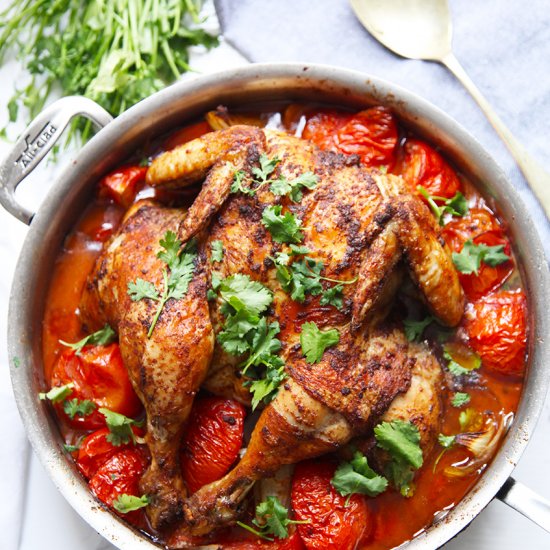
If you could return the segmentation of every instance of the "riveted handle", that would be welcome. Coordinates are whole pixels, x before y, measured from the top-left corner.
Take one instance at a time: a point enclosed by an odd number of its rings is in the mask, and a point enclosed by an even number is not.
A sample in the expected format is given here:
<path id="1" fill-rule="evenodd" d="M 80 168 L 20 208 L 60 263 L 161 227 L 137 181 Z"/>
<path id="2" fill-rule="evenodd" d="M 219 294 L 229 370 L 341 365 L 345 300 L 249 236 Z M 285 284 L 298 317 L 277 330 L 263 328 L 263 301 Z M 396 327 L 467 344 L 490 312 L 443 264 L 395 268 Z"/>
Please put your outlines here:
<path id="1" fill-rule="evenodd" d="M 542 497 L 526 486 L 512 478 L 509 478 L 497 494 L 497 498 L 511 507 L 550 533 L 550 501 Z"/>
<path id="2" fill-rule="evenodd" d="M 67 96 L 56 101 L 41 112 L 30 124 L 21 135 L 8 155 L 0 164 L 0 204 L 15 217 L 27 225 L 31 223 L 34 213 L 20 205 L 15 198 L 15 191 L 18 186 L 36 167 L 56 143 L 71 120 L 77 116 L 83 116 L 91 120 L 97 127 L 102 128 L 114 119 L 106 110 L 90 99 L 79 96 Z"/>

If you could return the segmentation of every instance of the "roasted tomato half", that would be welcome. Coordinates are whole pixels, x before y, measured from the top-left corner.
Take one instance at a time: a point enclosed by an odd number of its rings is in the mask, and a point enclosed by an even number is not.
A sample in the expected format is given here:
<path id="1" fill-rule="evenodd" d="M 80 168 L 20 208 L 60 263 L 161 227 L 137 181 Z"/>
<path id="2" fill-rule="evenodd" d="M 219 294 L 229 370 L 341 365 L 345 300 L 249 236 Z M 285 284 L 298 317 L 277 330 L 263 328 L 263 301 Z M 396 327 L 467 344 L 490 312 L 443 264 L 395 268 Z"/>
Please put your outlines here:
<path id="1" fill-rule="evenodd" d="M 467 307 L 464 322 L 464 327 L 468 335 L 470 345 L 481 357 L 483 366 L 496 373 L 518 377 L 523 375 L 525 366 L 527 333 L 526 324 L 526 299 L 523 291 L 498 291 L 480 299 Z"/>
<path id="2" fill-rule="evenodd" d="M 112 198 L 116 203 L 126 208 L 130 206 L 134 200 L 140 184 L 144 182 L 148 168 L 140 166 L 125 166 L 117 169 L 108 174 L 100 181 L 99 188 L 100 196 Z"/>
<path id="3" fill-rule="evenodd" d="M 105 427 L 105 418 L 98 410 L 101 406 L 129 417 L 134 417 L 140 414 L 142 406 L 132 387 L 125 367 L 123 363 L 118 344 L 114 343 L 106 346 L 85 346 L 79 354 L 70 349 L 63 352 L 56 361 L 52 371 L 51 386 L 62 386 L 72 382 L 74 386 L 71 393 L 64 402 L 55 405 L 60 415 L 74 428 L 89 430 Z M 75 405 L 84 401 L 91 401 L 94 405 L 87 414 L 76 413 L 72 414 L 65 412 L 68 402 L 76 400 Z"/>
<path id="4" fill-rule="evenodd" d="M 351 155 L 356 154 L 360 156 L 362 162 L 368 166 L 392 166 L 395 160 L 394 156 L 398 138 L 398 130 L 395 118 L 388 108 L 376 106 L 352 115 L 334 110 L 323 110 L 309 117 L 303 133 L 303 137 L 312 141 L 322 148 Z"/>
<path id="5" fill-rule="evenodd" d="M 120 450 L 107 459 L 98 469 L 89 481 L 89 486 L 93 494 L 102 502 L 112 508 L 113 502 L 123 495 L 141 497 L 139 489 L 139 482 L 147 467 L 148 461 L 143 451 L 135 447 Z M 142 514 L 138 510 L 124 515 L 125 518 L 133 523 L 138 523 Z"/>
<path id="6" fill-rule="evenodd" d="M 133 443 L 123 444 L 116 446 L 111 443 L 108 439 L 110 432 L 109 428 L 102 428 L 84 437 L 81 443 L 76 456 L 76 463 L 78 468 L 86 478 L 90 479 L 105 462 L 112 456 L 124 449 L 134 447 Z M 141 436 L 143 431 L 135 427 L 132 428 L 135 434 Z"/>
<path id="7" fill-rule="evenodd" d="M 408 139 L 405 144 L 404 149 L 404 157 L 400 171 L 405 180 L 408 182 L 412 190 L 416 190 L 419 185 L 423 187 L 432 195 L 437 197 L 452 198 L 460 189 L 460 182 L 455 172 L 447 163 L 438 152 L 424 142 L 416 139 Z"/>
<path id="8" fill-rule="evenodd" d="M 360 495 L 353 495 L 347 503 L 347 498 L 340 495 L 330 483 L 336 468 L 334 463 L 326 461 L 306 461 L 298 464 L 293 477 L 291 500 L 296 520 L 308 522 L 298 525 L 298 530 L 306 548 L 312 550 L 332 548 L 342 550 L 354 550 L 361 540 L 367 540 L 371 533 L 373 524 L 371 511 L 364 498 Z"/>
<path id="9" fill-rule="evenodd" d="M 243 437 L 245 410 L 241 404 L 233 400 L 214 397 L 206 397 L 195 401 L 188 423 L 188 428 L 182 444 L 181 464 L 183 477 L 190 493 L 194 493 L 202 486 L 219 479 L 225 475 L 236 460 L 243 443 Z"/>

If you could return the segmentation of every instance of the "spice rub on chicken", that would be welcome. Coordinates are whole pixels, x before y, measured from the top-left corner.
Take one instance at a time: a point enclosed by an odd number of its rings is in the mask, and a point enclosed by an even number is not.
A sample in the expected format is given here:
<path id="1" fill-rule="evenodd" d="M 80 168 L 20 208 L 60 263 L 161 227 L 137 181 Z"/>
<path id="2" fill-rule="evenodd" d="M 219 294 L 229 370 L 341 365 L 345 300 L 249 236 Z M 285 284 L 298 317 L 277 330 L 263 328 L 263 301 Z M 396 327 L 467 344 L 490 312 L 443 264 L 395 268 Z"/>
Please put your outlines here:
<path id="1" fill-rule="evenodd" d="M 276 131 L 245 126 L 236 126 L 206 135 L 159 156 L 146 173 L 150 185 L 176 187 L 204 180 L 200 193 L 186 214 L 152 204 L 137 206 L 99 258 L 84 293 L 81 310 L 90 323 L 110 322 L 119 331 L 123 357 L 148 417 L 147 441 L 153 460 L 142 484 L 150 499 L 147 512 L 154 527 L 161 527 L 182 516 L 181 530 L 199 536 L 236 521 L 243 498 L 257 479 L 273 475 L 282 466 L 334 451 L 356 437 L 370 438 L 374 424 L 384 417 L 417 419 L 421 446 L 430 447 L 438 430 L 440 367 L 426 346 L 409 343 L 399 327 L 385 320 L 403 276 L 410 275 L 432 313 L 444 325 L 455 326 L 463 313 L 463 294 L 447 249 L 440 244 L 438 228 L 426 205 L 408 191 L 400 178 L 371 171 L 356 158 L 323 151 L 305 141 Z M 177 437 L 183 428 L 196 392 L 201 388 L 263 408 L 243 458 L 223 479 L 207 485 L 188 499 L 179 471 Z M 160 288 L 170 272 L 157 257 L 160 241 L 169 228 L 184 246 L 196 246 L 193 275 L 186 292 L 165 302 L 161 309 L 145 296 L 138 301 L 127 297 L 127 285 L 143 277 Z"/>

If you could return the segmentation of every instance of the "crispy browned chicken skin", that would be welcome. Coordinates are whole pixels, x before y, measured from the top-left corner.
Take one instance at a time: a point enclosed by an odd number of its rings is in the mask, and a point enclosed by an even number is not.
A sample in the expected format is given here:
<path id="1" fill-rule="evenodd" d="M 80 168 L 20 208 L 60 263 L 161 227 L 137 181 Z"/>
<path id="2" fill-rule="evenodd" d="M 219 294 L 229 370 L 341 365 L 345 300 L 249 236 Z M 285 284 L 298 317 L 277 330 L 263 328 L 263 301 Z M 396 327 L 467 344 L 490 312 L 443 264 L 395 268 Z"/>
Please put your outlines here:
<path id="1" fill-rule="evenodd" d="M 171 315 L 194 320 L 202 333 L 178 333 L 179 345 L 197 351 L 177 357 L 169 364 L 152 361 L 145 352 L 151 344 L 134 325 L 135 345 L 125 343 L 136 366 L 128 370 L 149 415 L 162 415 L 154 400 L 175 389 L 152 375 L 167 367 L 187 398 L 179 398 L 180 415 L 172 416 L 173 433 L 178 433 L 209 362 L 209 372 L 203 386 L 215 393 L 234 396 L 246 403 L 248 394 L 235 370 L 241 359 L 230 356 L 216 343 L 212 354 L 212 329 L 219 333 L 225 320 L 216 301 L 208 308 L 204 292 L 211 278 L 210 242 L 221 239 L 225 255 L 215 268 L 221 278 L 242 272 L 271 289 L 275 293 L 270 316 L 281 324 L 282 357 L 286 365 L 287 378 L 274 401 L 265 408 L 255 428 L 245 457 L 226 477 L 202 489 L 184 503 L 184 530 L 199 535 L 236 520 L 241 500 L 256 479 L 273 474 L 280 466 L 332 451 L 358 435 L 366 435 L 381 415 L 422 408 L 423 444 L 430 446 L 440 407 L 434 403 L 428 411 L 423 395 L 437 395 L 439 365 L 425 348 L 411 346 L 398 328 L 383 325 L 382 321 L 400 282 L 404 264 L 431 310 L 443 324 L 458 324 L 463 310 L 462 290 L 448 253 L 440 244 L 437 226 L 427 207 L 406 189 L 400 178 L 373 172 L 360 165 L 358 159 L 321 151 L 311 144 L 279 132 L 238 126 L 206 135 L 156 158 L 146 178 L 153 185 L 182 186 L 206 177 L 201 191 L 177 230 L 183 243 L 197 235 L 202 253 L 191 289 L 183 300 L 175 301 L 159 318 L 160 326 L 178 332 L 178 325 L 169 321 Z M 301 219 L 308 255 L 324 263 L 324 277 L 355 282 L 345 286 L 343 311 L 321 304 L 313 296 L 297 306 L 277 283 L 272 257 L 286 247 L 274 242 L 261 221 L 265 206 L 280 204 Z M 147 327 L 153 314 L 145 305 L 135 306 L 125 297 L 113 300 L 109 286 L 124 294 L 124 283 L 135 278 L 137 272 L 125 264 L 117 274 L 112 243 L 104 252 L 87 288 L 88 295 L 100 294 L 99 305 L 83 306 L 97 318 L 106 317 L 123 331 L 127 317 Z M 298 204 L 272 194 L 266 185 L 253 196 L 229 192 L 237 169 L 249 175 L 262 153 L 280 160 L 275 172 L 291 179 L 311 170 L 319 182 Z M 298 345 L 303 322 L 315 321 L 320 328 L 338 328 L 341 342 L 326 350 L 319 364 L 307 364 Z M 177 516 L 172 498 L 166 498 L 163 491 L 170 476 L 162 478 L 152 466 L 147 476 L 162 482 L 144 484 L 167 517 Z M 159 453 L 175 465 L 178 457 L 174 442 L 148 436 L 153 456 Z M 143 257 L 156 252 L 155 243 L 162 235 L 161 222 L 148 233 L 149 250 L 139 245 Z M 167 332 L 155 329 L 153 336 L 159 356 L 171 348 Z M 174 489 L 180 488 L 180 478 L 174 473 Z M 182 379 L 193 373 L 192 381 Z"/>

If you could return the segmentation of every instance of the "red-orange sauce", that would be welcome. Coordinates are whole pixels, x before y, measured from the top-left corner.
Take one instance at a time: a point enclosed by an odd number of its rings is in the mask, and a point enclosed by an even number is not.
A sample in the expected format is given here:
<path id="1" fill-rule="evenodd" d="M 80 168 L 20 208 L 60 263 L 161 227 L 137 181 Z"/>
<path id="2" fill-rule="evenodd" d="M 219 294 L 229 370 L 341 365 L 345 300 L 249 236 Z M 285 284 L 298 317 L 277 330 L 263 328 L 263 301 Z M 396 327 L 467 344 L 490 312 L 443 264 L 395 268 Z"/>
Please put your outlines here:
<path id="1" fill-rule="evenodd" d="M 49 290 L 43 326 L 43 354 L 45 380 L 49 383 L 52 368 L 58 356 L 65 349 L 58 340 L 73 342 L 85 336 L 78 315 L 78 304 L 83 287 L 103 244 L 117 227 L 124 213 L 121 207 L 108 200 L 97 198 L 88 207 L 66 240 L 57 260 Z M 482 466 L 475 474 L 462 477 L 448 477 L 443 472 L 446 467 L 468 460 L 472 456 L 462 447 L 453 447 L 441 456 L 442 447 L 436 445 L 415 478 L 416 489 L 412 498 L 405 498 L 392 489 L 377 497 L 367 499 L 375 520 L 370 539 L 359 544 L 360 548 L 377 550 L 395 547 L 412 538 L 430 526 L 439 513 L 450 509 L 460 501 L 476 482 L 487 465 Z M 467 389 L 472 399 L 468 406 L 480 411 L 489 410 L 502 417 L 512 414 L 517 409 L 522 387 L 522 382 L 486 372 L 482 367 L 480 371 L 480 387 Z M 335 309 L 311 306 L 304 312 L 300 305 L 289 302 L 281 320 L 282 331 L 298 322 L 301 313 L 321 324 L 327 309 L 331 315 L 342 315 Z M 451 406 L 449 392 L 444 397 L 444 412 L 441 434 L 455 434 L 460 432 L 459 417 L 462 410 Z M 201 135 L 206 129 L 206 123 L 201 121 L 197 124 L 177 130 L 165 142 L 171 147 L 182 141 Z M 293 105 L 281 112 L 283 128 L 294 131 L 304 110 L 299 106 Z M 462 178 L 463 192 L 472 204 L 487 208 L 484 200 L 470 183 Z M 80 435 L 60 424 L 61 430 L 68 443 L 72 443 Z M 237 533 L 223 534 L 231 538 L 248 538 L 247 534 L 239 530 L 242 536 Z M 245 117 L 270 118 L 264 111 L 263 115 L 246 113 Z M 517 284 L 519 280 L 517 272 L 510 278 Z M 153 194 L 152 190 L 145 188 L 141 194 Z M 271 108 L 269 115 L 278 112 Z"/>

